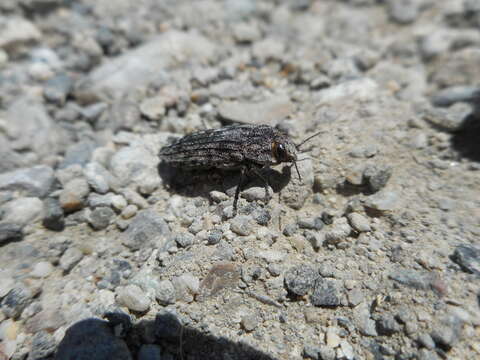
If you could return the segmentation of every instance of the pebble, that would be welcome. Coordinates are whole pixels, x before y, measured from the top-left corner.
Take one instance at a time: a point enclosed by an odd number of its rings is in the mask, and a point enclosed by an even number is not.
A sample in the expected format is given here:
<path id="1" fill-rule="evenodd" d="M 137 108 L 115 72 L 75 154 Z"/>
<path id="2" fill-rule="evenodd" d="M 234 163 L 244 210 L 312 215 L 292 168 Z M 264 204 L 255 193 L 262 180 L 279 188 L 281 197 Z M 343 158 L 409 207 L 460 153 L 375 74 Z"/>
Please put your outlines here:
<path id="1" fill-rule="evenodd" d="M 137 192 L 130 189 L 124 189 L 122 193 L 129 204 L 131 204 L 135 205 L 140 209 L 144 209 L 149 207 L 147 200 L 146 200 L 139 194 Z"/>
<path id="2" fill-rule="evenodd" d="M 174 235 L 175 240 L 179 247 L 185 248 L 190 246 L 193 245 L 195 238 L 195 236 L 190 233 L 186 232 L 182 232 Z"/>
<path id="3" fill-rule="evenodd" d="M 223 236 L 223 232 L 219 229 L 215 229 L 211 231 L 210 231 L 207 238 L 207 241 L 209 245 L 214 245 L 218 244 L 221 240 Z"/>
<path id="4" fill-rule="evenodd" d="M 385 187 L 392 174 L 392 169 L 390 166 L 386 166 L 370 165 L 372 166 L 367 166 L 363 172 L 363 181 L 369 188 L 373 193 L 380 191 L 381 189 Z"/>
<path id="5" fill-rule="evenodd" d="M 68 147 L 63 160 L 59 165 L 59 169 L 63 169 L 73 165 L 79 165 L 83 167 L 90 162 L 93 152 L 97 146 L 96 143 L 91 140 L 83 140 L 73 144 Z"/>
<path id="6" fill-rule="evenodd" d="M 79 210 L 83 208 L 85 204 L 85 200 L 89 193 L 90 192 L 88 183 L 85 179 L 81 178 L 77 178 L 69 181 L 64 187 L 60 194 L 59 201 L 61 206 L 66 213 L 73 212 Z"/>
<path id="7" fill-rule="evenodd" d="M 338 336 L 339 329 L 334 327 L 329 327 L 326 332 L 325 338 L 326 344 L 328 347 L 333 348 L 337 348 L 340 344 L 341 339 L 339 335 Z"/>
<path id="8" fill-rule="evenodd" d="M 263 208 L 258 208 L 253 212 L 252 216 L 256 223 L 260 225 L 268 225 L 268 223 L 271 219 L 271 215 L 269 211 L 267 209 Z"/>
<path id="9" fill-rule="evenodd" d="M 463 271 L 473 274 L 480 275 L 480 248 L 475 246 L 467 245 L 458 245 L 455 250 L 451 257 L 451 259 L 461 267 Z"/>
<path id="10" fill-rule="evenodd" d="M 82 360 L 97 360 L 106 359 L 129 360 L 133 359 L 127 346 L 123 340 L 113 334 L 112 328 L 109 322 L 93 318 L 89 318 L 75 323 L 66 330 L 65 335 L 59 345 L 55 357 L 56 360 L 67 360 L 71 359 Z"/>
<path id="11" fill-rule="evenodd" d="M 117 211 L 124 211 L 127 206 L 128 205 L 126 199 L 121 195 L 113 195 L 111 199 L 111 206 Z M 136 210 L 135 213 L 131 216 L 133 216 L 136 214 Z"/>
<path id="12" fill-rule="evenodd" d="M 367 218 L 362 215 L 358 213 L 351 213 L 348 215 L 348 219 L 352 228 L 361 233 L 362 232 L 367 232 L 371 231 L 370 223 L 369 222 Z"/>
<path id="13" fill-rule="evenodd" d="M 230 221 L 230 227 L 233 232 L 241 236 L 246 236 L 250 235 L 253 230 L 252 221 L 251 217 L 246 215 L 238 215 Z"/>
<path id="14" fill-rule="evenodd" d="M 353 310 L 353 320 L 355 325 L 359 330 L 362 335 L 369 336 L 376 336 L 378 335 L 375 322 L 370 316 L 369 306 L 366 302 L 362 302 L 357 306 Z"/>
<path id="15" fill-rule="evenodd" d="M 425 109 L 422 114 L 424 120 L 436 127 L 442 130 L 450 132 L 454 132 L 462 129 L 465 120 L 467 116 L 471 114 L 472 110 L 471 105 L 464 103 L 456 103 L 451 106 L 447 108 L 439 108 Z"/>
<path id="16" fill-rule="evenodd" d="M 166 242 L 166 238 L 170 235 L 170 230 L 168 225 L 162 217 L 154 210 L 141 210 L 135 217 L 121 237 L 123 244 L 131 250 L 137 250 L 145 247 L 152 246 L 158 248 L 162 248 Z"/>
<path id="17" fill-rule="evenodd" d="M 386 3 L 389 15 L 392 20 L 397 23 L 404 25 L 412 23 L 416 20 L 419 15 L 419 1 L 415 0 L 388 0 Z"/>
<path id="18" fill-rule="evenodd" d="M 30 350 L 27 360 L 33 360 L 47 358 L 55 352 L 56 348 L 56 342 L 53 336 L 48 332 L 43 330 L 34 334 L 32 338 Z"/>
<path id="19" fill-rule="evenodd" d="M 62 231 L 65 227 L 65 222 L 63 209 L 60 205 L 59 200 L 54 198 L 48 198 L 43 201 L 44 207 L 44 215 L 42 223 L 44 227 L 50 230 L 57 231 Z"/>
<path id="20" fill-rule="evenodd" d="M 199 279 L 195 276 L 189 273 L 185 273 L 172 279 L 172 282 L 174 286 L 177 299 L 184 301 L 189 303 L 193 301 L 195 295 L 199 293 L 200 283 Z"/>
<path id="21" fill-rule="evenodd" d="M 106 229 L 109 225 L 112 219 L 115 215 L 114 211 L 108 207 L 101 206 L 94 209 L 89 215 L 88 220 L 91 226 L 96 230 L 101 230 Z"/>
<path id="22" fill-rule="evenodd" d="M 389 314 L 385 314 L 380 317 L 381 318 L 376 321 L 376 328 L 379 335 L 391 336 L 396 333 L 400 332 L 402 329 L 400 325 L 398 324 L 393 316 Z"/>
<path id="23" fill-rule="evenodd" d="M 95 162 L 91 162 L 85 165 L 84 171 L 84 175 L 87 181 L 94 191 L 100 194 L 104 194 L 108 192 L 110 188 L 108 179 L 112 175 L 100 164 Z"/>
<path id="24" fill-rule="evenodd" d="M 214 190 L 209 193 L 209 195 L 213 202 L 219 203 L 225 201 L 229 199 L 229 196 L 223 192 L 222 192 Z"/>
<path id="25" fill-rule="evenodd" d="M 259 322 L 257 316 L 253 314 L 247 314 L 249 315 L 244 315 L 241 320 L 241 324 L 245 331 L 250 332 L 251 332 L 257 328 Z"/>
<path id="26" fill-rule="evenodd" d="M 252 51 L 253 56 L 260 60 L 260 61 L 265 62 L 269 60 L 281 59 L 285 51 L 285 47 L 284 43 L 278 41 L 270 37 L 269 37 L 262 40 L 258 41 L 253 44 Z"/>
<path id="27" fill-rule="evenodd" d="M 138 207 L 135 205 L 129 205 L 125 207 L 122 212 L 121 215 L 123 219 L 129 219 L 133 217 L 137 214 L 138 210 Z"/>
<path id="28" fill-rule="evenodd" d="M 322 217 L 303 217 L 298 219 L 297 224 L 298 222 L 298 227 L 302 229 L 321 230 L 324 226 L 324 224 L 321 218 Z"/>
<path id="29" fill-rule="evenodd" d="M 35 264 L 29 275 L 35 278 L 45 278 L 49 276 L 54 270 L 54 269 L 53 265 L 49 262 L 45 261 L 42 261 Z"/>
<path id="30" fill-rule="evenodd" d="M 150 307 L 151 301 L 148 297 L 140 287 L 136 285 L 128 285 L 124 287 L 117 287 L 116 291 L 117 299 L 118 303 L 125 306 L 130 310 L 137 312 L 144 312 L 148 311 Z"/>
<path id="31" fill-rule="evenodd" d="M 250 43 L 259 40 L 261 36 L 261 32 L 258 26 L 254 23 L 238 23 L 233 26 L 233 35 L 236 41 L 240 43 Z"/>
<path id="32" fill-rule="evenodd" d="M 83 254 L 79 249 L 74 247 L 69 247 L 61 257 L 59 263 L 60 267 L 67 273 L 71 271 L 82 259 L 84 255 Z"/>
<path id="33" fill-rule="evenodd" d="M 18 224 L 12 223 L 11 223 L 4 222 L 0 223 L 0 246 L 12 241 L 17 241 L 22 239 L 23 235 L 22 226 Z"/>
<path id="34" fill-rule="evenodd" d="M 299 265 L 289 269 L 284 275 L 285 281 L 285 286 L 288 291 L 293 294 L 299 296 L 303 296 L 307 294 L 313 287 L 318 276 L 318 272 L 311 267 L 307 265 Z"/>
<path id="35" fill-rule="evenodd" d="M 140 106 L 140 112 L 146 117 L 151 120 L 160 121 L 166 112 L 166 101 L 165 97 L 160 95 L 161 96 L 157 96 L 143 100 Z"/>
<path id="36" fill-rule="evenodd" d="M 341 242 L 347 238 L 350 234 L 352 230 L 348 223 L 347 219 L 342 217 L 343 218 L 338 218 L 334 220 L 333 224 L 329 226 L 329 227 L 325 233 L 325 243 L 328 244 L 335 245 Z"/>
<path id="37" fill-rule="evenodd" d="M 339 291 L 335 282 L 331 280 L 326 280 L 319 278 L 315 281 L 313 293 L 311 297 L 311 302 L 314 306 L 327 307 L 335 307 L 341 305 L 340 295 Z"/>
<path id="38" fill-rule="evenodd" d="M 354 307 L 358 305 L 364 300 L 364 295 L 363 293 L 360 289 L 356 288 L 355 288 L 350 291 L 347 293 L 349 304 L 350 306 Z"/>
<path id="39" fill-rule="evenodd" d="M 44 92 L 44 96 L 46 100 L 55 104 L 60 105 L 64 105 L 67 97 L 71 92 L 73 88 L 74 80 L 67 74 L 63 73 L 55 76 L 51 78 L 45 83 Z"/>
<path id="40" fill-rule="evenodd" d="M 51 167 L 43 165 L 40 165 L 29 168 L 23 168 L 0 174 L 0 191 L 7 190 L 19 191 L 22 196 L 44 197 L 49 193 L 54 181 L 54 172 Z"/>
<path id="41" fill-rule="evenodd" d="M 3 205 L 0 209 L 5 214 L 2 221 L 6 223 L 14 223 L 23 226 L 30 224 L 41 218 L 43 214 L 43 205 L 42 201 L 38 198 L 34 197 L 26 197 L 24 198 L 19 198 L 11 201 Z"/>
<path id="42" fill-rule="evenodd" d="M 37 41 L 41 39 L 42 35 L 39 29 L 31 22 L 21 17 L 11 16 L 4 18 L 2 15 L 2 31 L 0 37 L 0 47 L 10 52 L 14 52 L 16 48 L 22 45 Z"/>
<path id="43" fill-rule="evenodd" d="M 461 86 L 452 86 L 441 90 L 436 93 L 432 96 L 431 101 L 434 106 L 444 107 L 448 107 L 458 102 L 470 102 L 476 98 L 479 90 L 478 86 L 465 85 Z"/>
<path id="44" fill-rule="evenodd" d="M 20 284 L 16 286 L 8 292 L 1 302 L 1 309 L 4 315 L 8 318 L 16 319 L 20 316 L 22 312 L 30 303 L 32 299 L 35 294 L 30 289 L 25 286 Z"/>
<path id="45" fill-rule="evenodd" d="M 159 282 L 158 290 L 156 292 L 156 300 L 157 300 L 159 304 L 164 305 L 174 304 L 176 300 L 176 294 L 175 289 L 173 283 L 169 280 L 163 280 Z"/>
<path id="46" fill-rule="evenodd" d="M 435 348 L 435 343 L 432 338 L 428 333 L 423 333 L 418 335 L 417 342 L 422 346 L 430 350 Z"/>
<path id="47" fill-rule="evenodd" d="M 397 192 L 384 190 L 368 197 L 365 203 L 367 207 L 381 211 L 389 211 L 393 210 L 398 207 L 399 203 L 399 196 Z"/>

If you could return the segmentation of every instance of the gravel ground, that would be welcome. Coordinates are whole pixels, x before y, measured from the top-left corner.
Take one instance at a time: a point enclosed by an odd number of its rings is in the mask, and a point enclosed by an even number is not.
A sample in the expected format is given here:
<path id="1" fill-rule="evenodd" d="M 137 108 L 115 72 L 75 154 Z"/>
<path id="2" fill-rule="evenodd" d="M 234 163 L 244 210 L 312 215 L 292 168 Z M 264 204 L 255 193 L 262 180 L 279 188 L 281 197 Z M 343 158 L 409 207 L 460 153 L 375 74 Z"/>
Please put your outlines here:
<path id="1" fill-rule="evenodd" d="M 160 1 L 152 0 L 1 0 L 0 13 L 0 359 L 136 359 L 140 360 L 209 359 L 376 359 L 480 359 L 480 2 L 476 0 L 291 0 Z M 232 172 L 162 172 L 158 151 L 172 139 L 196 130 L 219 127 L 234 123 L 267 124 L 281 128 L 297 142 L 320 130 L 322 134 L 308 142 L 299 165 L 302 180 L 287 166 L 274 168 L 268 174 L 274 197 L 265 205 L 263 184 L 252 178 L 239 200 L 239 214 L 232 218 L 232 202 L 239 174 Z"/>

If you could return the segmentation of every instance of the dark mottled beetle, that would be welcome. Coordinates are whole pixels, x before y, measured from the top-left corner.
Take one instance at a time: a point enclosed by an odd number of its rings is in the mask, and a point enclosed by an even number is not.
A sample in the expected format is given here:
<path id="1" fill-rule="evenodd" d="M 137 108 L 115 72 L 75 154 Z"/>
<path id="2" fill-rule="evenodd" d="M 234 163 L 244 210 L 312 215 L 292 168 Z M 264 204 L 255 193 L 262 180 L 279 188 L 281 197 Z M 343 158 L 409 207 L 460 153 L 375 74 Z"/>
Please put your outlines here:
<path id="1" fill-rule="evenodd" d="M 162 148 L 159 155 L 163 161 L 171 166 L 186 169 L 206 169 L 210 168 L 229 169 L 239 169 L 241 173 L 240 179 L 236 191 L 233 206 L 235 215 L 237 208 L 237 204 L 246 171 L 253 173 L 264 181 L 267 202 L 269 197 L 267 179 L 261 175 L 260 169 L 286 162 L 292 163 L 296 168 L 299 177 L 301 176 L 296 165 L 298 151 L 300 146 L 318 133 L 297 145 L 285 134 L 279 130 L 267 125 L 235 125 L 216 129 L 204 130 L 187 135 L 179 139 L 172 144 Z"/>

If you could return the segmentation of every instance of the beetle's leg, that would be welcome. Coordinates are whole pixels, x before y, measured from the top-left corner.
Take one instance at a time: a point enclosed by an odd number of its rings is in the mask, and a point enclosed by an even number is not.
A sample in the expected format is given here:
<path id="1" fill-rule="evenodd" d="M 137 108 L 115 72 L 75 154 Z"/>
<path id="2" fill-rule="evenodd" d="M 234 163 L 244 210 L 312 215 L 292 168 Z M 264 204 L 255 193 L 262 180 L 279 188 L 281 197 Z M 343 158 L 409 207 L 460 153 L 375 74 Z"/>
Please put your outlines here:
<path id="1" fill-rule="evenodd" d="M 264 202 L 267 203 L 270 201 L 271 197 L 269 191 L 269 187 L 270 185 L 268 179 L 262 175 L 260 170 L 262 170 L 254 166 L 252 166 L 251 169 L 251 171 L 263 181 L 263 183 L 265 191 L 265 195 Z"/>
<path id="2" fill-rule="evenodd" d="M 241 167 L 240 172 L 240 177 L 239 182 L 237 186 L 234 198 L 233 207 L 233 216 L 235 217 L 237 214 L 237 205 L 241 189 L 243 185 L 245 174 L 246 167 Z"/>

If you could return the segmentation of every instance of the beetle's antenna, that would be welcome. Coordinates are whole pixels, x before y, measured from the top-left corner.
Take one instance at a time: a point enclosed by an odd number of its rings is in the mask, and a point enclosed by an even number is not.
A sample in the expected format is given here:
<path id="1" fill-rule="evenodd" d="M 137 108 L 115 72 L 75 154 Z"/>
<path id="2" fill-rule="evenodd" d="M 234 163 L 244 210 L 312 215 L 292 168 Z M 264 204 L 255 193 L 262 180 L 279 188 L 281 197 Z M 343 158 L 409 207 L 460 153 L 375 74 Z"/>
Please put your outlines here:
<path id="1" fill-rule="evenodd" d="M 301 182 L 302 180 L 298 167 L 297 166 L 297 165 L 296 161 L 293 162 L 293 163 L 296 169 L 298 176 L 300 180 Z"/>
<path id="2" fill-rule="evenodd" d="M 299 149 L 300 151 L 300 147 L 307 142 L 313 138 L 325 132 L 326 131 L 320 131 L 316 133 L 302 141 L 300 144 L 296 145 L 295 145 L 298 151 Z"/>

